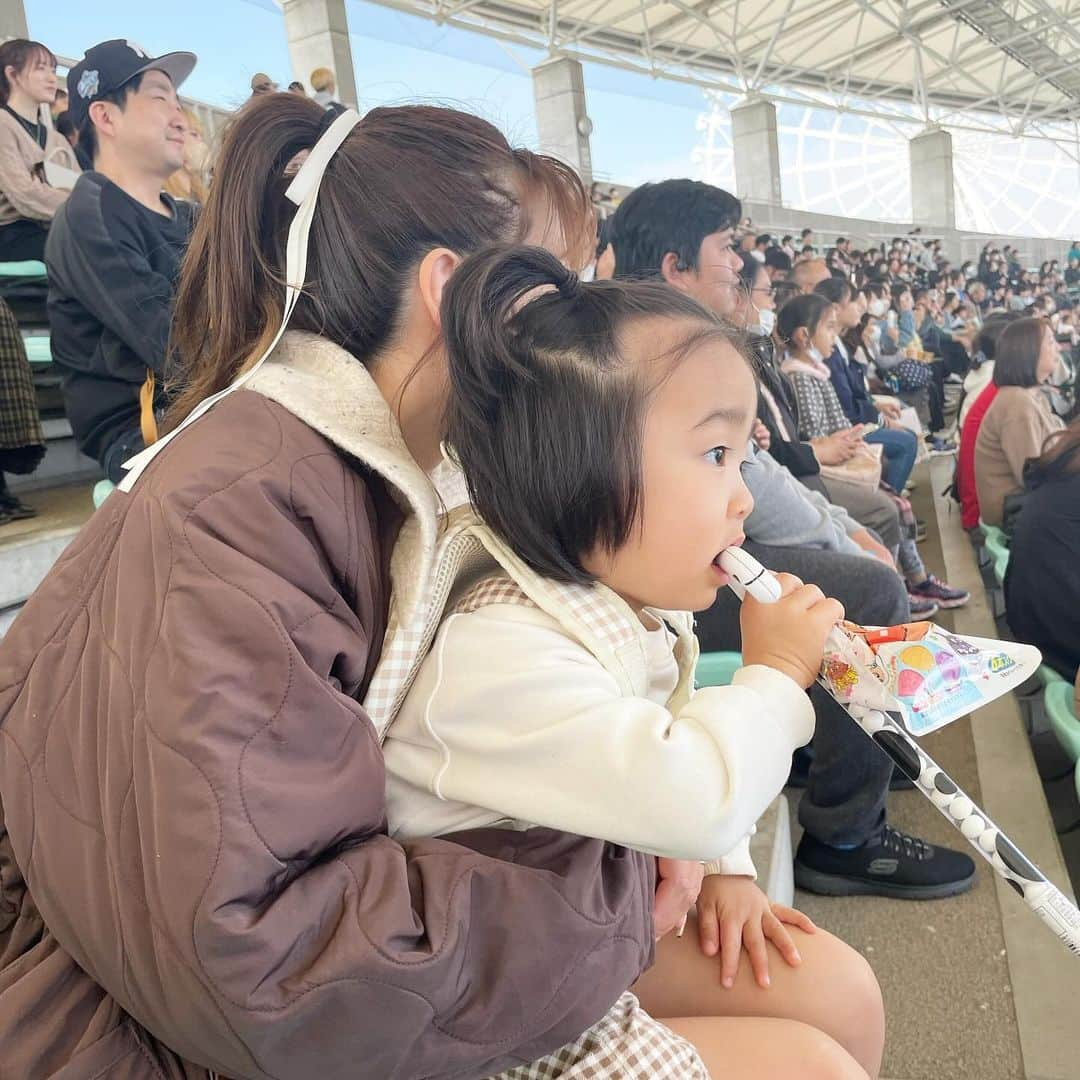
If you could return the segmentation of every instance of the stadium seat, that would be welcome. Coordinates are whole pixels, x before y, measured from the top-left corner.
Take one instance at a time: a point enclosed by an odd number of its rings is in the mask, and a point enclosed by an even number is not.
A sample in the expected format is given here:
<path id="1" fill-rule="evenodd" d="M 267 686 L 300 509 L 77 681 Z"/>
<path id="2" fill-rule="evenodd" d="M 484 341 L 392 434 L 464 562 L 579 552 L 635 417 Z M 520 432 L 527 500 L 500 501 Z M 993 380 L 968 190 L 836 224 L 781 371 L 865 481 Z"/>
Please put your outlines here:
<path id="1" fill-rule="evenodd" d="M 36 278 L 45 277 L 47 273 L 45 263 L 35 260 L 26 260 L 11 262 L 0 262 L 0 277 Z"/>
<path id="2" fill-rule="evenodd" d="M 1057 671 L 1045 664 L 1041 664 L 1036 674 L 1044 689 L 1048 689 L 1054 684 L 1067 682 L 1063 678 Z"/>
<path id="3" fill-rule="evenodd" d="M 25 333 L 23 337 L 23 343 L 26 350 L 28 359 L 31 365 L 47 365 L 52 363 L 50 340 L 48 333 Z"/>
<path id="4" fill-rule="evenodd" d="M 990 555 L 995 578 L 999 585 L 1003 584 L 1009 558 L 1009 550 L 1005 533 L 999 528 L 982 524 L 985 546 Z"/>
<path id="5" fill-rule="evenodd" d="M 1045 705 L 1051 728 L 1063 750 L 1073 762 L 1080 761 L 1080 721 L 1074 713 L 1074 687 L 1059 677 L 1057 681 L 1047 686 L 1045 697 Z"/>
<path id="6" fill-rule="evenodd" d="M 734 674 L 742 665 L 742 658 L 739 652 L 712 652 L 702 654 L 699 658 L 695 675 L 695 680 L 698 687 L 723 686 L 730 684 Z"/>
<path id="7" fill-rule="evenodd" d="M 99 508 L 112 491 L 115 489 L 115 485 L 108 479 L 101 479 L 95 486 L 93 490 L 93 501 L 95 509 Z"/>

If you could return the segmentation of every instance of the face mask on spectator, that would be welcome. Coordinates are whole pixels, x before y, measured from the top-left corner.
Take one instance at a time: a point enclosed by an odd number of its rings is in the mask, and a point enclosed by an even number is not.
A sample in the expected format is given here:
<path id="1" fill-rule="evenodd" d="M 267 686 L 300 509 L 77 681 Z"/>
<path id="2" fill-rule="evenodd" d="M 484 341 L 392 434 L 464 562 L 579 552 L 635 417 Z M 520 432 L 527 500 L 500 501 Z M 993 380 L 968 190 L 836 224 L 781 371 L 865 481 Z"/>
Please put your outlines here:
<path id="1" fill-rule="evenodd" d="M 775 325 L 775 312 L 767 309 L 759 309 L 755 308 L 758 318 L 758 332 L 763 336 L 771 336 L 773 330 Z"/>
<path id="2" fill-rule="evenodd" d="M 821 352 L 816 346 L 811 343 L 809 346 L 807 351 L 810 358 L 815 364 L 824 364 L 824 359 L 823 355 Z"/>
<path id="3" fill-rule="evenodd" d="M 878 297 L 871 300 L 869 306 L 870 313 L 876 318 L 880 318 L 884 316 L 888 309 L 888 302 L 883 298 Z"/>

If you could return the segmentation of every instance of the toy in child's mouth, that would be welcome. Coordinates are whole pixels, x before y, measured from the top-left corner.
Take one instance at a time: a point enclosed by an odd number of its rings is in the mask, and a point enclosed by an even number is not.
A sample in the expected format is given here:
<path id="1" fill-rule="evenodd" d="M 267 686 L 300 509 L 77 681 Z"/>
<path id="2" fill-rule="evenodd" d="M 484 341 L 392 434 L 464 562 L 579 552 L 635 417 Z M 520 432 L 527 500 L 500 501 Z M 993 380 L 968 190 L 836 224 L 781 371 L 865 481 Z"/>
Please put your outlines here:
<path id="1" fill-rule="evenodd" d="M 930 622 L 918 622 L 883 628 L 868 628 L 844 621 L 828 638 L 821 675 L 828 690 L 842 703 L 883 710 L 897 716 L 912 735 L 919 736 L 938 729 L 1014 689 L 1036 672 L 1042 657 L 1036 647 L 1015 643 L 955 635 Z"/>

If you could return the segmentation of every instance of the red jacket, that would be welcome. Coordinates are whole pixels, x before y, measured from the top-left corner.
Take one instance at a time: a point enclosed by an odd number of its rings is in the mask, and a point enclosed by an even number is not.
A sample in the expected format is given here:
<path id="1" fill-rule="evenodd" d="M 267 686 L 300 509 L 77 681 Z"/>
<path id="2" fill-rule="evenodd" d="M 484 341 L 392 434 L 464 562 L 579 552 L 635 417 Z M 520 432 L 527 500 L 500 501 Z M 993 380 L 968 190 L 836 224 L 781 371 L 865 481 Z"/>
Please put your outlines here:
<path id="1" fill-rule="evenodd" d="M 968 413 L 962 427 L 959 447 L 956 482 L 962 507 L 962 523 L 965 530 L 974 528 L 979 524 L 980 512 L 975 477 L 975 446 L 982 421 L 998 392 L 998 387 L 992 381 L 982 389 Z"/>

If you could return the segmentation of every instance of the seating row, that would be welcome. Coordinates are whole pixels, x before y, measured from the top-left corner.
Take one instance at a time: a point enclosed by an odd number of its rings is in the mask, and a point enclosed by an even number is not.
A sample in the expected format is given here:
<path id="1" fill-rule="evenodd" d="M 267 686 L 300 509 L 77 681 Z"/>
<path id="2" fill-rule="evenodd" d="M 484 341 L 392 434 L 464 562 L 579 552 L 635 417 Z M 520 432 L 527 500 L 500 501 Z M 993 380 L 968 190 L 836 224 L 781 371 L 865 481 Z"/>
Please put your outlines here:
<path id="1" fill-rule="evenodd" d="M 1057 671 L 1043 663 L 1038 669 L 1037 676 L 1043 691 L 1043 707 L 1051 729 L 1063 751 L 1074 764 L 1074 778 L 1078 795 L 1080 798 L 1080 720 L 1075 713 L 1074 688 Z M 1003 587 L 1010 554 L 1007 537 L 1001 529 L 980 522 L 985 548 L 990 558 L 993 574 L 999 588 Z"/>

